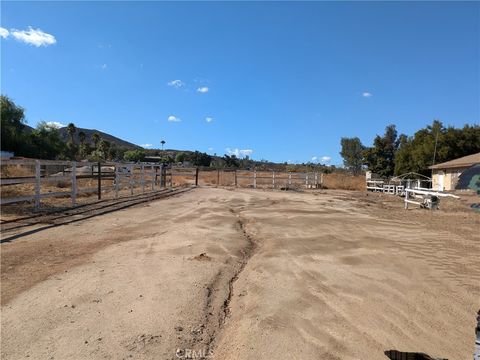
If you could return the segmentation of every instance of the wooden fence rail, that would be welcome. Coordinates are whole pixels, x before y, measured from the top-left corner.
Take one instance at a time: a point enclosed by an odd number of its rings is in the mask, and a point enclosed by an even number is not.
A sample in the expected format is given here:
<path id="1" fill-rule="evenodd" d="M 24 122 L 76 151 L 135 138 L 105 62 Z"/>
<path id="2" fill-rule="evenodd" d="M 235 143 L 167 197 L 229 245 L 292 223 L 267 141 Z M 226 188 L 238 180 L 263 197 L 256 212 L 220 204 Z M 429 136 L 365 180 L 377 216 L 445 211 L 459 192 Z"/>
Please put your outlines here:
<path id="1" fill-rule="evenodd" d="M 297 173 L 266 170 L 250 170 L 172 167 L 151 163 L 87 162 L 36 160 L 28 159 L 26 160 L 3 160 L 0 165 L 1 172 L 0 183 L 2 190 L 17 186 L 27 186 L 19 193 L 13 192 L 15 196 L 4 196 L 3 191 L 0 201 L 0 205 L 33 201 L 36 210 L 41 209 L 41 200 L 48 198 L 70 198 L 71 205 L 76 206 L 79 194 L 97 194 L 98 199 L 102 199 L 102 193 L 109 193 L 118 198 L 122 191 L 127 191 L 132 195 L 136 192 L 144 193 L 150 191 L 155 191 L 162 188 L 192 184 L 197 186 L 201 183 L 219 186 L 226 185 L 239 187 L 285 189 L 294 187 L 315 188 L 323 187 L 323 175 L 316 172 L 302 173 Z M 44 185 L 56 185 L 66 190 L 61 192 L 55 189 L 45 192 Z M 88 188 L 83 186 L 85 180 L 91 180 Z M 97 185 L 92 187 L 91 182 Z M 225 176 L 229 177 L 227 182 Z"/>

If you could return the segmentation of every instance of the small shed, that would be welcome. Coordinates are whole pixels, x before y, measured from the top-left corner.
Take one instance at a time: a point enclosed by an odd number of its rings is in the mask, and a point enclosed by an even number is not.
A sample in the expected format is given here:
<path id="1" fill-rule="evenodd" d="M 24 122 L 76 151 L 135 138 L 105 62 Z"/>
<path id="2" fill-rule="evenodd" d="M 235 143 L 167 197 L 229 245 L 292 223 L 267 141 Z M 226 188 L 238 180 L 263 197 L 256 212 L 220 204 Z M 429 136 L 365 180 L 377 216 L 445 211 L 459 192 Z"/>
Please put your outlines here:
<path id="1" fill-rule="evenodd" d="M 440 191 L 444 191 L 454 190 L 459 178 L 460 174 L 464 171 L 473 166 L 480 163 L 480 153 L 470 155 L 466 156 L 456 159 L 442 163 L 436 164 L 429 167 L 432 171 L 432 188 Z"/>

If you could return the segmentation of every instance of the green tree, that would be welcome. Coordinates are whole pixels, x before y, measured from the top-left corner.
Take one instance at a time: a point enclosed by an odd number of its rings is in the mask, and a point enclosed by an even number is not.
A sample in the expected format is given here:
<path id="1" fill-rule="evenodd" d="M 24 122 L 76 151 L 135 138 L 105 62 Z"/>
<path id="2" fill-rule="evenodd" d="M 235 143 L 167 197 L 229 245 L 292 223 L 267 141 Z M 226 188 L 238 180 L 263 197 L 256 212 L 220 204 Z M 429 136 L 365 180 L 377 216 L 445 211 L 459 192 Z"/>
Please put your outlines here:
<path id="1" fill-rule="evenodd" d="M 99 151 L 103 154 L 104 160 L 107 160 L 108 158 L 109 152 L 111 145 L 112 144 L 108 141 L 102 138 L 98 144 L 98 147 Z"/>
<path id="2" fill-rule="evenodd" d="M 63 157 L 66 153 L 66 144 L 61 139 L 57 128 L 41 121 L 29 136 L 31 147 L 29 156 L 30 156 L 42 159 L 55 159 Z"/>
<path id="3" fill-rule="evenodd" d="M 480 152 L 480 126 L 476 125 L 466 125 L 462 128 L 457 128 L 451 127 L 445 128 L 440 121 L 434 120 L 432 124 L 416 132 L 413 136 L 400 139 L 400 144 L 395 156 L 395 173 L 397 175 L 408 172 L 417 172 L 428 176 L 432 172 L 427 168 L 435 163 L 439 163 L 451 160 L 468 155 Z"/>
<path id="4" fill-rule="evenodd" d="M 341 150 L 340 154 L 343 158 L 344 166 L 355 175 L 359 174 L 361 172 L 364 161 L 364 157 L 363 156 L 365 148 L 358 137 L 349 138 L 343 137 L 341 139 Z"/>
<path id="5" fill-rule="evenodd" d="M 225 167 L 230 168 L 238 168 L 240 164 L 239 161 L 239 160 L 236 155 L 227 155 L 225 154 L 223 158 L 223 159 L 225 163 Z"/>
<path id="6" fill-rule="evenodd" d="M 18 155 L 22 155 L 23 152 L 26 151 L 26 137 L 24 132 L 25 124 L 25 119 L 24 110 L 22 107 L 18 106 L 10 99 L 6 96 L 0 96 L 1 140 L 1 150 L 11 151 Z"/>
<path id="7" fill-rule="evenodd" d="M 74 123 L 69 123 L 67 126 L 67 133 L 69 134 L 71 143 L 74 144 L 74 135 L 76 132 L 76 125 L 75 127 Z"/>
<path id="8" fill-rule="evenodd" d="M 96 151 L 98 149 L 98 145 L 100 141 L 100 136 L 96 131 L 94 134 L 93 132 L 92 139 L 94 143 L 94 147 Z"/>
<path id="9" fill-rule="evenodd" d="M 204 166 L 209 167 L 212 160 L 212 157 L 206 153 L 198 152 L 200 151 L 195 151 L 194 153 L 189 156 L 190 160 L 194 166 Z"/>
<path id="10" fill-rule="evenodd" d="M 364 153 L 365 163 L 369 170 L 383 177 L 389 177 L 394 174 L 395 166 L 395 157 L 399 144 L 395 125 L 388 125 L 383 136 L 376 135 L 373 146 L 374 147 L 366 148 Z"/>
<path id="11" fill-rule="evenodd" d="M 123 158 L 125 161 L 136 162 L 140 162 L 144 160 L 146 155 L 144 151 L 142 150 L 137 149 L 135 150 L 129 150 L 124 153 Z"/>
<path id="12" fill-rule="evenodd" d="M 187 160 L 187 156 L 184 152 L 180 152 L 176 154 L 175 161 L 177 163 L 182 163 L 186 161 Z"/>

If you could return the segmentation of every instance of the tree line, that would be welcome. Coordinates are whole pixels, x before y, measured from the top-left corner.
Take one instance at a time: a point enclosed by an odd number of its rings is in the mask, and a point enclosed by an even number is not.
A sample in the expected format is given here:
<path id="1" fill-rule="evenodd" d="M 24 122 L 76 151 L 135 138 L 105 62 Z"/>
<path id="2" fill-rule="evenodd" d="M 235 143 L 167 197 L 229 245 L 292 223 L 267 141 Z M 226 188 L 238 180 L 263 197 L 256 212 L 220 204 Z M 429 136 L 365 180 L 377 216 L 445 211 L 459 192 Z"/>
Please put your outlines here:
<path id="1" fill-rule="evenodd" d="M 62 140 L 59 131 L 57 127 L 43 121 L 38 124 L 34 130 L 26 125 L 24 109 L 14 103 L 10 98 L 0 95 L 1 127 L 1 149 L 7 151 L 13 152 L 16 156 L 20 156 L 43 159 L 76 160 L 87 159 L 93 161 L 97 161 L 112 160 L 122 158 L 126 149 L 117 146 L 102 138 L 97 132 L 92 135 L 93 145 L 86 141 L 86 134 L 82 131 L 78 131 L 76 127 L 73 123 L 69 123 L 66 128 L 69 138 L 66 142 Z M 79 139 L 78 144 L 73 140 L 76 133 Z"/>
<path id="2" fill-rule="evenodd" d="M 480 125 L 464 125 L 461 129 L 450 126 L 445 127 L 440 120 L 434 120 L 431 124 L 419 130 L 412 136 L 402 134 L 398 135 L 396 126 L 392 124 L 387 126 L 383 135 L 376 135 L 372 146 L 368 147 L 363 145 L 358 137 L 346 138 L 341 138 L 341 150 L 340 154 L 343 158 L 344 166 L 354 174 L 360 174 L 365 168 L 383 177 L 389 177 L 406 173 L 413 172 L 426 175 L 430 174 L 428 167 L 434 164 L 449 161 L 464 156 L 480 152 Z"/>

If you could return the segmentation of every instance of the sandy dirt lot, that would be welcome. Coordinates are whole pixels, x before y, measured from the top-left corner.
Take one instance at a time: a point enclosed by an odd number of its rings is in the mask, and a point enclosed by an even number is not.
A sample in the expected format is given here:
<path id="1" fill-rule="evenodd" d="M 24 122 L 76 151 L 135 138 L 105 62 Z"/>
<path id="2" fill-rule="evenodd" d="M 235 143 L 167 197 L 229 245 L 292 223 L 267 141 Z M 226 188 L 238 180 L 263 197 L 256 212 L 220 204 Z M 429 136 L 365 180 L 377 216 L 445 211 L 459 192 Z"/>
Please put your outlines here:
<path id="1" fill-rule="evenodd" d="M 474 345 L 475 314 L 480 307 L 480 262 L 479 215 L 467 210 L 429 212 L 417 209 L 404 212 L 400 199 L 387 196 L 343 191 L 288 192 L 200 188 L 181 195 L 29 235 L 1 245 L 2 314 L 1 321 L 1 359 L 175 359 L 203 355 L 216 359 L 386 359 L 385 350 L 413 351 L 450 359 L 472 359 Z"/>

